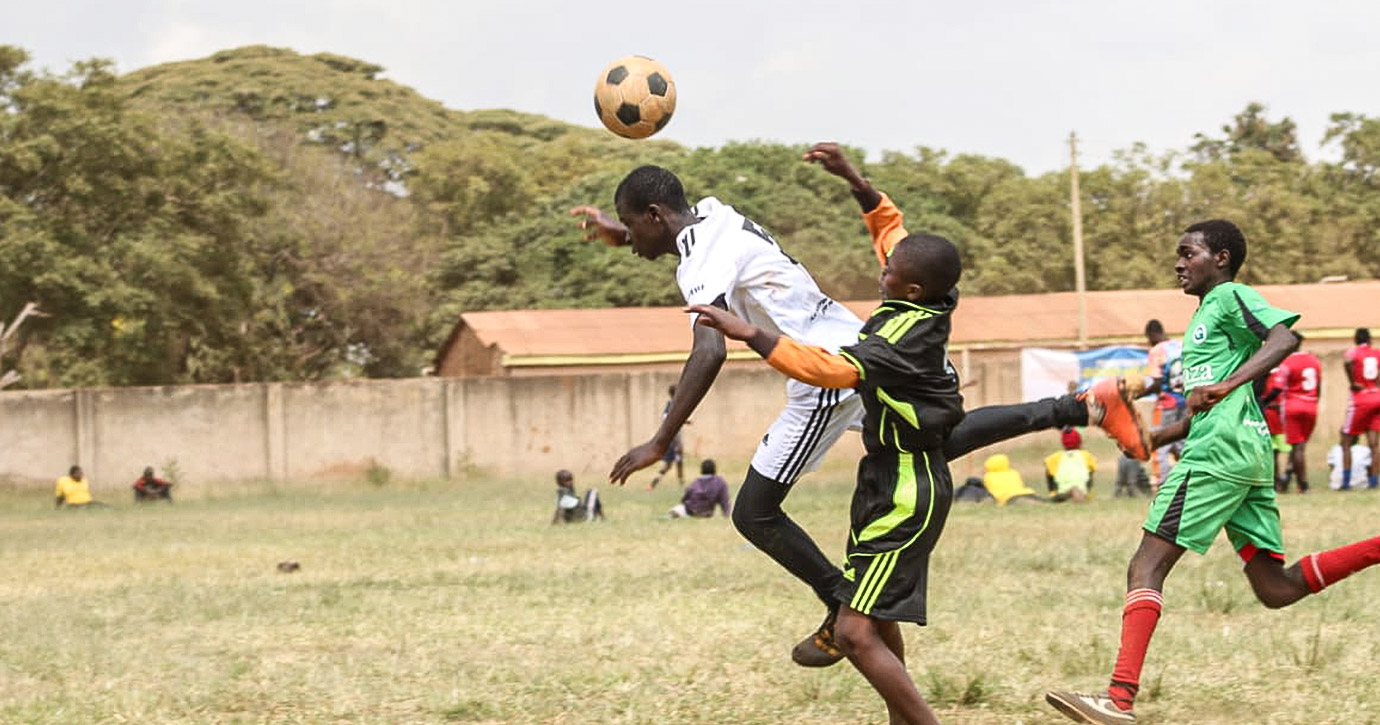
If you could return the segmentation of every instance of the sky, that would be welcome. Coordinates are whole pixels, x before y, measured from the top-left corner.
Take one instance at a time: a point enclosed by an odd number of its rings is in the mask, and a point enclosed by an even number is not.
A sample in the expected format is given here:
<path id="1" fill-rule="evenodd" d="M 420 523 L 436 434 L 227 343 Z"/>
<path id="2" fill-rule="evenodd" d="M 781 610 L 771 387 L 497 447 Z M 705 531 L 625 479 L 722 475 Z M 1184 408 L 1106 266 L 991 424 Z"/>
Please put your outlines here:
<path id="1" fill-rule="evenodd" d="M 757 139 L 794 143 L 834 139 L 876 154 L 921 146 L 1005 158 L 1036 174 L 1066 167 L 1070 131 L 1080 136 L 1080 162 L 1093 166 L 1140 141 L 1155 151 L 1186 149 L 1198 133 L 1215 134 L 1251 101 L 1266 103 L 1272 120 L 1287 115 L 1298 124 L 1305 154 L 1314 159 L 1333 155 L 1318 149 L 1332 112 L 1380 113 L 1379 3 L 1357 0 L 1330 2 L 1158 0 L 1152 3 L 1111 0 L 1000 0 L 971 2 L 766 0 L 623 3 L 606 0 L 385 0 L 103 0 L 0 3 L 0 42 L 28 49 L 38 67 L 61 72 L 74 60 L 108 57 L 123 71 L 254 43 L 345 55 L 383 65 L 389 78 L 456 109 L 511 108 L 596 127 L 591 98 L 595 79 L 611 60 L 632 53 L 656 58 L 669 69 L 677 85 L 678 109 L 659 137 L 696 147 Z"/>

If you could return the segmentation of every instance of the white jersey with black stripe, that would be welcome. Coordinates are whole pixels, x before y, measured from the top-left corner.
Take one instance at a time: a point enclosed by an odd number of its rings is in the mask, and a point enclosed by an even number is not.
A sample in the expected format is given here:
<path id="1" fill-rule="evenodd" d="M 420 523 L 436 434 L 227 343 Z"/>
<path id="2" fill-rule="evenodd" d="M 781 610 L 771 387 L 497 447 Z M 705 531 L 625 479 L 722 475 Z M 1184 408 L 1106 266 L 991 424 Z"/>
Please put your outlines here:
<path id="1" fill-rule="evenodd" d="M 863 322 L 843 306 L 823 293 L 803 265 L 790 258 L 762 227 L 713 197 L 706 197 L 691 209 L 699 221 L 681 231 L 676 241 L 680 258 L 676 277 L 686 304 L 720 304 L 754 325 L 836 353 L 840 347 L 856 343 Z"/>

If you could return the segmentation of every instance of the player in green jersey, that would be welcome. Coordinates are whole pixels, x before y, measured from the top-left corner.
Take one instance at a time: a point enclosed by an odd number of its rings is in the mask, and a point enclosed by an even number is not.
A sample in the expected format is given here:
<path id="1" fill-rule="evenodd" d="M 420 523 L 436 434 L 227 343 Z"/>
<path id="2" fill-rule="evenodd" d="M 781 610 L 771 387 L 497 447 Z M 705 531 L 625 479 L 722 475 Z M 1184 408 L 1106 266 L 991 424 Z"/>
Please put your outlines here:
<path id="1" fill-rule="evenodd" d="M 1249 382 L 1268 373 L 1298 346 L 1297 338 L 1289 329 L 1300 316 L 1270 306 L 1256 290 L 1233 281 L 1246 257 L 1246 240 L 1238 228 L 1226 220 L 1212 220 L 1190 225 L 1178 243 L 1175 270 L 1181 288 L 1201 300 L 1184 337 L 1182 359 L 1190 418 L 1156 431 L 1155 439 L 1161 444 L 1186 436 L 1182 459 L 1159 490 L 1144 525 L 1141 543 L 1129 565 L 1120 647 L 1108 691 L 1096 694 L 1050 691 L 1046 701 L 1075 721 L 1089 723 L 1135 723 L 1133 704 L 1146 651 L 1161 611 L 1163 582 L 1186 549 L 1204 553 L 1223 528 L 1245 564 L 1245 573 L 1258 599 L 1269 608 L 1282 608 L 1380 560 L 1380 536 L 1304 557 L 1286 568 L 1280 521 L 1273 485 L 1271 439 Z"/>

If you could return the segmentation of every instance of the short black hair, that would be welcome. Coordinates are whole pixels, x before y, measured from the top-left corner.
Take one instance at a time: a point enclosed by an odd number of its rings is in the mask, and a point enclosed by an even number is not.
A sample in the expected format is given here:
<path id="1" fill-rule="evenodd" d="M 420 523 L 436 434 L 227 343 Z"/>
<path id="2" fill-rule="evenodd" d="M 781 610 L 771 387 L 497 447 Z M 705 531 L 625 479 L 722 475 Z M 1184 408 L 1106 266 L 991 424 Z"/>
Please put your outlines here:
<path id="1" fill-rule="evenodd" d="M 1163 335 L 1165 331 L 1161 322 L 1157 319 L 1151 319 L 1145 324 L 1144 332 L 1147 336 L 1152 335 Z"/>
<path id="2" fill-rule="evenodd" d="M 614 196 L 615 207 L 621 202 L 630 212 L 641 213 L 654 203 L 678 212 L 689 212 L 689 206 L 682 184 L 675 174 L 664 168 L 652 165 L 644 165 L 633 170 L 619 183 Z"/>
<path id="3" fill-rule="evenodd" d="M 78 465 L 72 465 L 69 469 L 69 476 L 71 476 L 81 472 L 81 467 Z"/>
<path id="4" fill-rule="evenodd" d="M 1211 252 L 1216 253 L 1225 250 L 1229 253 L 1229 269 L 1231 277 L 1235 278 L 1247 256 L 1247 244 L 1243 232 L 1233 223 L 1223 219 L 1211 219 L 1195 223 L 1184 230 L 1184 234 L 1198 233 L 1202 235 L 1205 244 Z"/>
<path id="5" fill-rule="evenodd" d="M 1356 345 L 1367 344 L 1371 343 L 1371 334 L 1369 329 L 1364 327 L 1355 329 L 1354 342 Z"/>
<path id="6" fill-rule="evenodd" d="M 710 459 L 704 459 L 701 464 L 701 474 L 706 475 L 712 475 L 717 473 L 716 464 L 714 460 Z"/>
<path id="7" fill-rule="evenodd" d="M 925 303 L 938 300 L 950 292 L 956 285 L 961 275 L 962 267 L 960 256 L 955 245 L 945 237 L 929 234 L 911 234 L 900 241 L 893 249 L 890 255 L 891 263 L 904 282 L 923 285 L 926 294 Z"/>
<path id="8" fill-rule="evenodd" d="M 573 481 L 573 476 L 570 471 L 563 469 L 556 472 L 555 477 L 558 484 L 564 481 Z"/>

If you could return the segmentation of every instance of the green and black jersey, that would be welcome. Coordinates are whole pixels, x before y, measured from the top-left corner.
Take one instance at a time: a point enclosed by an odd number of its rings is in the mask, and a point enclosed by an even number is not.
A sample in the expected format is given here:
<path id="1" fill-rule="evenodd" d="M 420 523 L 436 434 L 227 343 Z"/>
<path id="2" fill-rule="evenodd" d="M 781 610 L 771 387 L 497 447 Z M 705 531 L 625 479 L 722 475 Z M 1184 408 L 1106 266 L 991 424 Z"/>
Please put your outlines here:
<path id="1" fill-rule="evenodd" d="M 948 358 L 947 349 L 951 326 L 951 314 L 957 305 L 958 291 L 954 290 L 936 304 L 922 305 L 900 300 L 886 300 L 873 312 L 860 331 L 858 343 L 841 349 L 839 353 L 857 368 L 859 379 L 856 389 L 862 396 L 865 408 L 863 439 L 868 452 L 896 451 L 917 452 L 941 448 L 950 431 L 964 416 L 958 378 Z"/>

